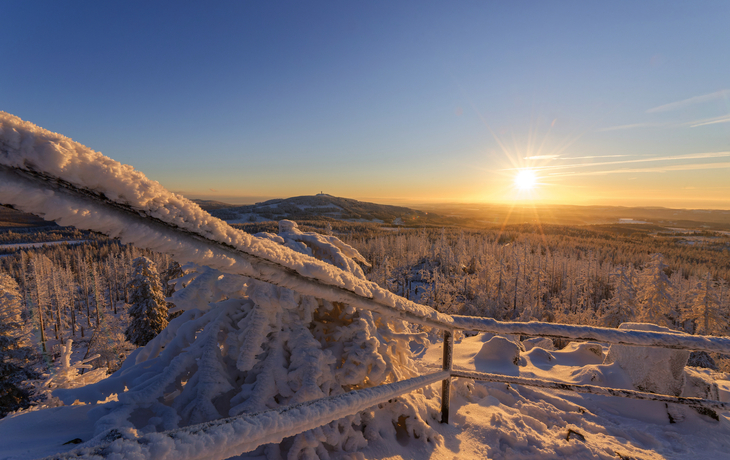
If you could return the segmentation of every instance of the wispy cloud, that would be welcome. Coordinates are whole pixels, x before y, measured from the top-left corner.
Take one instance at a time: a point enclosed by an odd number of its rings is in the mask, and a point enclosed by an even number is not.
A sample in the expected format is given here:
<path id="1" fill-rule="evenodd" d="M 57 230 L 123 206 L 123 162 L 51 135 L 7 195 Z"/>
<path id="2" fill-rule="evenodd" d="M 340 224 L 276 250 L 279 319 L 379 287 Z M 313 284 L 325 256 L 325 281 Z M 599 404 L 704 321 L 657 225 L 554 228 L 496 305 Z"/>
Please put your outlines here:
<path id="1" fill-rule="evenodd" d="M 604 158 L 608 158 L 625 157 L 629 155 L 603 155 L 591 156 L 569 157 L 562 157 L 559 155 L 541 155 L 526 157 L 523 159 L 528 160 L 551 160 L 555 159 L 566 160 L 587 159 Z"/>
<path id="2" fill-rule="evenodd" d="M 537 171 L 564 170 L 595 167 L 602 166 L 608 166 L 624 164 L 628 164 L 665 161 L 668 162 L 674 161 L 695 160 L 715 158 L 730 157 L 730 151 L 722 152 L 705 152 L 671 156 L 651 157 L 638 158 L 616 161 L 611 161 L 587 163 L 582 163 L 542 166 L 536 166 L 531 169 Z M 515 170 L 521 168 L 510 168 L 506 170 Z M 680 166 L 690 166 L 688 165 L 677 165 Z"/>
<path id="3" fill-rule="evenodd" d="M 721 163 L 687 164 L 685 165 L 671 165 L 643 168 L 619 169 L 595 171 L 569 172 L 564 172 L 550 173 L 549 176 L 554 177 L 578 176 L 595 175 L 620 174 L 625 173 L 661 173 L 669 171 L 706 170 L 704 169 L 726 169 L 730 168 L 730 162 L 723 162 Z"/>
<path id="4" fill-rule="evenodd" d="M 559 159 L 561 155 L 535 155 L 537 156 L 532 156 L 526 157 L 523 159 L 528 160 L 546 160 Z"/>
<path id="5" fill-rule="evenodd" d="M 600 132 L 604 132 L 620 130 L 640 128 L 656 128 L 667 127 L 672 125 L 672 123 L 665 123 L 649 122 L 644 123 L 637 123 L 631 124 L 621 125 L 599 129 L 596 131 Z"/>
<path id="6" fill-rule="evenodd" d="M 646 110 L 646 113 L 655 113 L 681 109 L 691 105 L 702 103 L 722 98 L 730 97 L 730 90 L 726 89 L 712 93 L 693 97 L 676 102 L 670 103 Z"/>
<path id="7" fill-rule="evenodd" d="M 609 158 L 626 157 L 630 155 L 623 154 L 619 154 L 617 155 L 600 155 L 592 156 L 572 157 L 568 157 L 562 158 L 566 160 L 581 159 L 586 159 L 605 158 Z"/>
<path id="8" fill-rule="evenodd" d="M 622 125 L 598 129 L 597 132 L 605 132 L 629 129 L 642 128 L 674 128 L 691 127 L 691 128 L 722 123 L 730 123 L 730 115 L 724 115 L 717 117 L 709 118 L 680 123 L 672 122 L 654 122 L 638 123 Z"/>
<path id="9" fill-rule="evenodd" d="M 698 121 L 692 122 L 688 125 L 692 128 L 702 126 L 715 124 L 722 123 L 730 123 L 730 115 L 725 115 L 723 116 L 717 117 Z"/>

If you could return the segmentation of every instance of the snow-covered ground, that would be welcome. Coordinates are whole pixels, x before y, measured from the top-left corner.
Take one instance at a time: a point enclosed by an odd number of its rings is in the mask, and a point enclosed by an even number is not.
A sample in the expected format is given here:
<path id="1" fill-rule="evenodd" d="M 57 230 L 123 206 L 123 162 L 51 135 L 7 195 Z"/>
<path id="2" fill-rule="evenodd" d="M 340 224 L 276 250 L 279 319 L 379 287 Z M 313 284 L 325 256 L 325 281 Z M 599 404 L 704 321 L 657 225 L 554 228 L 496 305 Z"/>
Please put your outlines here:
<path id="1" fill-rule="evenodd" d="M 360 453 L 370 459 L 434 459 L 479 458 L 502 459 L 591 458 L 676 459 L 696 458 L 709 459 L 730 458 L 730 412 L 719 413 L 719 422 L 686 406 L 667 407 L 663 402 L 626 399 L 459 379 L 453 379 L 450 423 L 446 425 L 435 422 L 431 425 L 444 439 L 426 444 L 399 429 L 394 436 L 386 434 L 380 442 L 372 442 Z M 528 350 L 522 352 L 513 339 L 482 334 L 457 341 L 454 351 L 454 368 L 500 373 L 575 383 L 592 383 L 619 388 L 632 388 L 628 376 L 617 364 L 603 364 L 607 348 L 595 343 L 572 343 L 562 350 L 552 350 L 548 343 L 522 343 Z M 76 445 L 63 443 L 76 439 L 87 440 L 92 436 L 94 420 L 105 413 L 103 404 L 69 406 L 7 417 L 0 422 L 0 459 L 25 459 L 38 458 L 73 449 Z M 419 360 L 425 374 L 441 367 L 442 347 L 439 342 L 422 351 Z M 724 374 L 713 373 L 704 369 L 696 371 L 719 378 L 720 400 L 730 401 L 730 382 Z M 425 390 L 434 403 L 438 399 L 440 383 Z"/>
<path id="2" fill-rule="evenodd" d="M 369 445 L 364 452 L 366 458 L 388 459 L 392 458 L 437 459 L 473 458 L 508 459 L 600 458 L 611 459 L 730 459 L 730 412 L 719 413 L 719 421 L 699 414 L 692 408 L 676 405 L 668 409 L 663 402 L 619 398 L 460 379 L 453 379 L 450 424 L 433 426 L 444 438 L 443 443 L 429 447 L 403 435 L 389 442 Z M 592 383 L 617 388 L 631 388 L 627 375 L 615 364 L 602 364 L 607 348 L 595 343 L 573 343 L 558 351 L 535 347 L 519 355 L 518 366 L 512 362 L 518 348 L 505 339 L 482 334 L 457 342 L 454 351 L 454 368 L 494 372 L 574 383 Z M 442 344 L 435 344 L 422 355 L 422 364 L 441 367 Z M 721 401 L 730 401 L 730 381 L 718 380 Z M 670 411 L 676 422 L 670 421 Z M 709 375 L 710 371 L 698 370 Z"/>

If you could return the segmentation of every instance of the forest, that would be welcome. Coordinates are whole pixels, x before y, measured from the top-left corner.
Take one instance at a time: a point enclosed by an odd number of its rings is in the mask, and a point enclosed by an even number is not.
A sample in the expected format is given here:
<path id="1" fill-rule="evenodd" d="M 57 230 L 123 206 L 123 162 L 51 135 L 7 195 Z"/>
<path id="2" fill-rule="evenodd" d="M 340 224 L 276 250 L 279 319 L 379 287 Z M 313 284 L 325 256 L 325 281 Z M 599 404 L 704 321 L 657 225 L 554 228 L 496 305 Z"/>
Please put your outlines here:
<path id="1" fill-rule="evenodd" d="M 730 316 L 730 252 L 711 246 L 677 244 L 674 239 L 595 226 L 583 227 L 518 225 L 477 230 L 460 228 L 393 228 L 375 224 L 316 220 L 301 223 L 301 230 L 335 235 L 358 250 L 371 266 L 361 265 L 368 279 L 394 293 L 446 313 L 492 317 L 500 320 L 541 321 L 616 327 L 628 321 L 649 322 L 692 334 L 727 335 Z M 43 400 L 43 383 L 63 353 L 66 340 L 73 339 L 74 359 L 93 357 L 91 367 L 110 373 L 118 369 L 129 352 L 151 340 L 166 325 L 177 278 L 184 287 L 186 267 L 181 267 L 167 255 L 140 249 L 92 232 L 80 232 L 72 228 L 47 228 L 32 232 L 2 232 L 4 256 L 0 258 L 0 308 L 3 361 L 0 416 Z M 140 276 L 148 280 L 142 283 L 154 292 L 162 312 L 157 325 L 141 324 L 133 332 L 134 309 L 153 294 L 139 295 Z M 235 225 L 247 233 L 276 232 L 277 222 Z M 23 247 L 22 242 L 64 241 L 53 246 Z M 730 359 L 714 355 L 718 368 L 730 371 Z M 144 270 L 135 265 L 146 259 Z"/>

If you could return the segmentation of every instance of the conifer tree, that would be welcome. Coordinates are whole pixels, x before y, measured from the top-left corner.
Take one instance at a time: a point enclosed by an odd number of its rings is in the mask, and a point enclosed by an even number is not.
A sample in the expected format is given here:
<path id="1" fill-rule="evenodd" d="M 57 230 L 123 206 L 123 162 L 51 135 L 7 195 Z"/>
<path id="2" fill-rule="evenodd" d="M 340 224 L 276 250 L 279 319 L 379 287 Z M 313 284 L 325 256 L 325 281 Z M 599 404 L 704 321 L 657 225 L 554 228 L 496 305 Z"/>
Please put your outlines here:
<path id="1" fill-rule="evenodd" d="M 130 317 L 130 324 L 125 333 L 128 340 L 138 346 L 142 346 L 146 344 L 167 326 L 168 312 L 158 273 L 154 262 L 143 256 L 133 259 L 133 274 L 128 286 L 131 305 L 128 312 Z"/>
<path id="2" fill-rule="evenodd" d="M 694 320 L 695 324 L 695 333 L 706 335 L 715 332 L 723 334 L 727 326 L 727 320 L 721 312 L 719 299 L 714 290 L 714 283 L 709 272 L 708 272 L 703 280 L 697 282 L 695 286 L 690 293 L 690 303 L 688 311 L 685 312 L 684 319 Z"/>
<path id="3" fill-rule="evenodd" d="M 638 301 L 640 308 L 639 321 L 656 324 L 663 326 L 671 326 L 669 319 L 670 311 L 672 300 L 671 292 L 672 286 L 664 270 L 667 266 L 661 253 L 651 254 L 651 259 L 646 265 L 639 278 L 639 286 Z"/>
<path id="4" fill-rule="evenodd" d="M 632 279 L 632 274 L 633 270 L 631 267 L 625 268 L 621 267 L 615 272 L 611 276 L 615 284 L 613 296 L 603 302 L 604 313 L 600 320 L 600 324 L 605 327 L 618 327 L 621 323 L 631 321 L 635 314 L 634 307 L 635 290 Z"/>
<path id="5" fill-rule="evenodd" d="M 31 394 L 22 386 L 22 381 L 38 378 L 38 375 L 27 367 L 30 363 L 34 351 L 29 346 L 28 336 L 29 332 L 24 326 L 22 314 L 21 298 L 17 284 L 13 278 L 4 273 L 0 273 L 0 417 L 4 417 L 8 412 L 29 406 Z"/>

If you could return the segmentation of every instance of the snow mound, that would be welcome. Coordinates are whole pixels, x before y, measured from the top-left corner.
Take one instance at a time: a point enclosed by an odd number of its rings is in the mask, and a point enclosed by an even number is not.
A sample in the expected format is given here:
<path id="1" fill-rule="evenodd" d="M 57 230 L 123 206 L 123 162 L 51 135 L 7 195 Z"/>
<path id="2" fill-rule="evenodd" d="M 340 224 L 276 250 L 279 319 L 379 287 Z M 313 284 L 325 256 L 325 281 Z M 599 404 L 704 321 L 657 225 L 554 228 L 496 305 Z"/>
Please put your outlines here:
<path id="1" fill-rule="evenodd" d="M 652 347 L 641 347 L 617 345 L 613 344 L 610 348 L 604 364 L 616 363 L 627 373 L 633 385 L 637 390 L 660 394 L 679 396 L 685 384 L 685 376 L 684 369 L 689 357 L 689 351 L 668 349 Z M 651 324 L 639 323 L 622 323 L 618 329 L 664 332 L 676 332 L 664 327 Z"/>
<path id="2" fill-rule="evenodd" d="M 520 349 L 518 345 L 504 337 L 494 336 L 483 344 L 481 348 L 474 358 L 475 365 L 486 367 L 492 372 L 502 372 L 513 375 L 515 371 L 515 367 L 520 364 Z"/>

